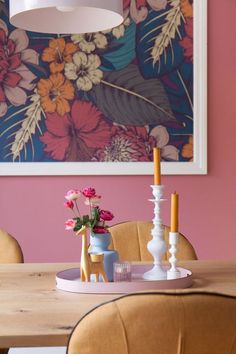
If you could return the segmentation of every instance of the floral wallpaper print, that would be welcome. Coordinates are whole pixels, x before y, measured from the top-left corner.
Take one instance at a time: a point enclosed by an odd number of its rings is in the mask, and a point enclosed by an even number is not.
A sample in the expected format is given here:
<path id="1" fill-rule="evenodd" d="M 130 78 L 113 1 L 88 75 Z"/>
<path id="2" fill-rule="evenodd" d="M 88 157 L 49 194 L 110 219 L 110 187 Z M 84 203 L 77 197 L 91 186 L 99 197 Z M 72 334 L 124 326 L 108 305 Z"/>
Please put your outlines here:
<path id="1" fill-rule="evenodd" d="M 124 0 L 125 22 L 116 28 L 99 33 L 63 35 L 39 34 L 15 28 L 8 22 L 8 0 L 0 0 L 0 162 L 65 162 L 69 161 L 88 162 L 140 162 L 152 160 L 152 148 L 156 146 L 161 147 L 162 161 L 192 161 L 193 155 L 193 0 Z"/>

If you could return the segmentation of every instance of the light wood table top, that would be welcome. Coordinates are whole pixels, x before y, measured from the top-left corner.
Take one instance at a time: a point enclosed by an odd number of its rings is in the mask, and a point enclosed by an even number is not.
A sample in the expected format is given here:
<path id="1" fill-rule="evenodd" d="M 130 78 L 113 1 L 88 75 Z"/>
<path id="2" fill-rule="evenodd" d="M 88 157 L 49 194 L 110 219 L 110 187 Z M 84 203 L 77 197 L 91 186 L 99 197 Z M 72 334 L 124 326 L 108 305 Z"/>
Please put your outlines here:
<path id="1" fill-rule="evenodd" d="M 120 296 L 120 294 L 82 294 L 66 292 L 56 289 L 55 278 L 56 273 L 65 269 L 78 267 L 78 264 L 73 263 L 49 264 L 12 264 L 0 265 L 0 347 L 62 346 L 66 346 L 69 335 L 72 329 L 81 317 L 92 308 L 104 302 Z M 184 293 L 193 289 L 197 291 L 214 291 L 236 296 L 236 260 L 234 261 L 193 261 L 179 262 L 179 266 L 189 269 L 193 272 L 194 283 L 191 288 L 182 290 Z"/>

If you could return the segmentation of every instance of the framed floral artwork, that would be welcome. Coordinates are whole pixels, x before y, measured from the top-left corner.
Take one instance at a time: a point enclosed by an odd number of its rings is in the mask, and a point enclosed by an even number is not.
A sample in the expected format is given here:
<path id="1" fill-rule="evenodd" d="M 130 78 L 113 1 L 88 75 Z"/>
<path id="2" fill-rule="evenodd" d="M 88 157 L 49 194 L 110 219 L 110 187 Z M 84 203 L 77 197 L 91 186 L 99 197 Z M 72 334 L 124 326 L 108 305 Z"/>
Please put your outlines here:
<path id="1" fill-rule="evenodd" d="M 124 22 L 118 27 L 97 33 L 62 35 L 43 34 L 25 31 L 10 25 L 8 11 L 9 5 L 8 0 L 0 0 L 0 175 L 70 175 L 153 174 L 152 151 L 155 146 L 161 148 L 162 174 L 207 174 L 207 67 L 206 63 L 207 49 L 207 0 L 124 0 Z"/>

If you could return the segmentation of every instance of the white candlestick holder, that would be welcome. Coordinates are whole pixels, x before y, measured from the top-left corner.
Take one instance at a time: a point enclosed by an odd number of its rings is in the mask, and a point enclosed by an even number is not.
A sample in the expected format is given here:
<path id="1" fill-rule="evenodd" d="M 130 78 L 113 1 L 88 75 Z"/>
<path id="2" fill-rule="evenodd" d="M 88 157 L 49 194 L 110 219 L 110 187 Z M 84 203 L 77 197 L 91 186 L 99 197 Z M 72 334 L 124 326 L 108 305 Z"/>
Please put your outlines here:
<path id="1" fill-rule="evenodd" d="M 152 240 L 149 241 L 147 245 L 148 250 L 152 255 L 154 259 L 154 264 L 153 268 L 149 271 L 143 274 L 143 278 L 147 280 L 160 280 L 167 279 L 167 273 L 162 266 L 162 258 L 165 253 L 167 248 L 164 239 L 164 231 L 161 218 L 160 212 L 160 208 L 161 204 L 165 199 L 162 199 L 164 186 L 160 185 L 151 185 L 153 195 L 155 199 L 150 199 L 154 204 L 154 215 L 153 224 L 154 226 L 151 232 L 152 236 Z"/>
<path id="2" fill-rule="evenodd" d="M 170 262 L 171 267 L 167 272 L 167 279 L 177 279 L 181 277 L 181 273 L 180 272 L 176 266 L 177 262 L 176 254 L 177 250 L 177 246 L 178 242 L 179 234 L 178 232 L 169 232 L 169 241 L 170 247 L 169 251 L 171 255 L 169 259 L 169 264 Z"/>

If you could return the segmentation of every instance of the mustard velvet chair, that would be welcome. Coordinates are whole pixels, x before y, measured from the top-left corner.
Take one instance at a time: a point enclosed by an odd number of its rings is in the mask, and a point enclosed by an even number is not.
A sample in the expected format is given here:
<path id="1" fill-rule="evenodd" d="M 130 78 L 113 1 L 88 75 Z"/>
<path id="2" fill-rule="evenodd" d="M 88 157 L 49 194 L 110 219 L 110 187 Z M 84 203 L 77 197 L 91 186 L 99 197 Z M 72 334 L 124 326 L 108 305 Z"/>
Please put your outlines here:
<path id="1" fill-rule="evenodd" d="M 21 248 L 19 244 L 15 238 L 5 231 L 1 229 L 0 230 L 0 263 L 22 263 L 24 262 L 23 255 Z"/>
<path id="2" fill-rule="evenodd" d="M 22 263 L 24 262 L 23 255 L 21 248 L 19 244 L 16 239 L 5 231 L 1 229 L 0 230 L 0 263 Z M 8 349 L 6 349 L 0 348 L 0 354 L 6 354 L 8 353 Z"/>
<path id="3" fill-rule="evenodd" d="M 190 292 L 182 293 L 156 293 L 140 293 L 127 295 L 104 304 L 96 308 L 83 317 L 75 327 L 70 337 L 67 349 L 67 354 L 181 354 L 236 354 L 236 298 L 213 293 Z"/>
<path id="4" fill-rule="evenodd" d="M 117 250 L 119 254 L 120 260 L 135 261 L 151 261 L 153 260 L 152 256 L 147 249 L 147 245 L 148 241 L 152 239 L 151 232 L 153 227 L 153 223 L 149 221 L 129 221 L 109 227 L 109 230 L 112 236 L 112 240 L 110 248 Z M 177 258 L 179 260 L 196 260 L 197 256 L 193 247 L 184 235 L 180 234 L 178 247 Z M 168 236 L 170 229 L 168 226 L 164 226 L 164 238 L 167 243 L 168 241 Z M 164 254 L 163 260 L 167 260 L 170 256 L 168 249 L 165 255 Z"/>

